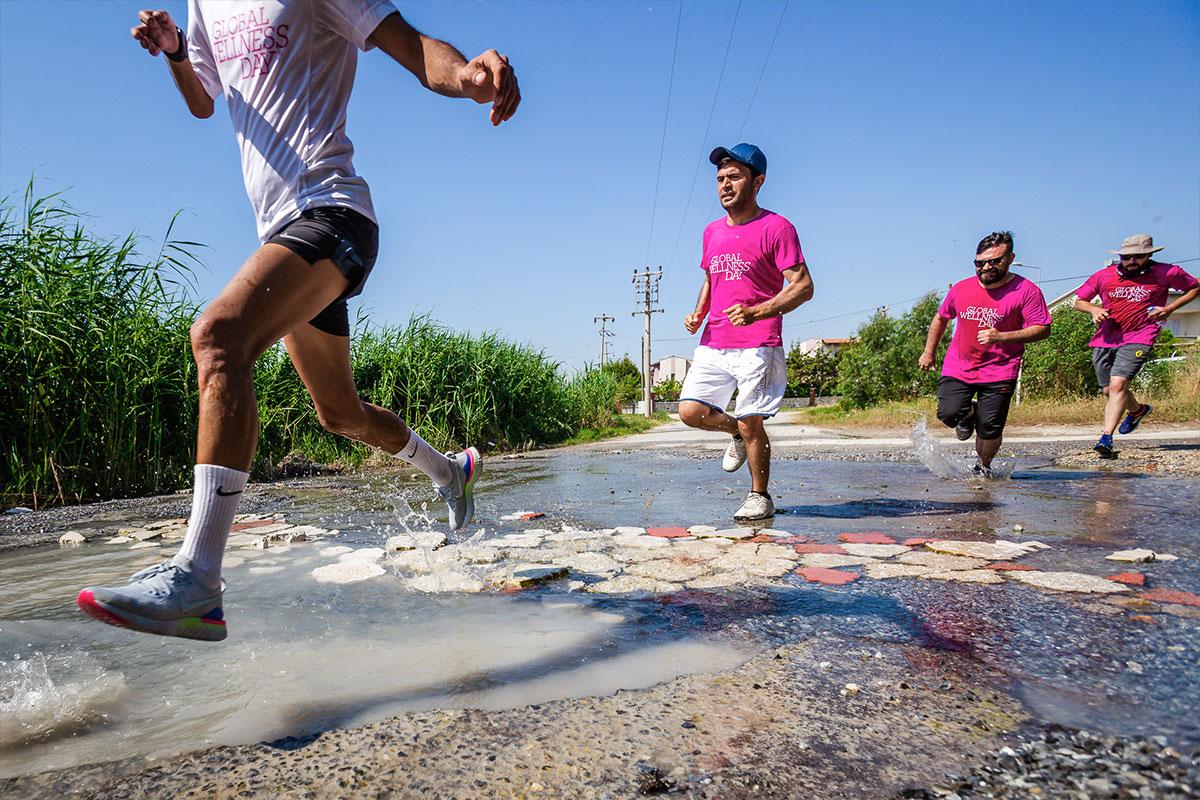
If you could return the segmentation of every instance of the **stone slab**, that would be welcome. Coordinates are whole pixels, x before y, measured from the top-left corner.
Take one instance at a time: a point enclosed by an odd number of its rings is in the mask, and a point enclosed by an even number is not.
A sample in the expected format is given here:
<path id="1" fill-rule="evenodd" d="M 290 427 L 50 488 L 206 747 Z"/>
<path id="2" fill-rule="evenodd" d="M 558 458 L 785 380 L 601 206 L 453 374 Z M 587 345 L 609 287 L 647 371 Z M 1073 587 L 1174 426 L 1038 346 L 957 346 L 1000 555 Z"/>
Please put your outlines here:
<path id="1" fill-rule="evenodd" d="M 863 532 L 859 533 L 845 532 L 840 534 L 838 538 L 841 542 L 859 544 L 874 544 L 881 545 L 898 543 L 893 537 L 877 532 Z"/>
<path id="2" fill-rule="evenodd" d="M 631 575 L 621 575 L 608 580 L 588 585 L 584 590 L 591 593 L 612 594 L 661 594 L 677 591 L 679 586 L 672 583 Z"/>
<path id="3" fill-rule="evenodd" d="M 979 569 L 961 570 L 932 571 L 919 576 L 924 579 L 947 580 L 972 583 L 989 584 L 1003 583 L 1004 579 L 994 570 Z"/>
<path id="4" fill-rule="evenodd" d="M 1104 578 L 1080 573 L 1060 571 L 1038 571 L 1020 571 L 1011 573 L 1011 578 L 1029 585 L 1054 591 L 1092 593 L 1116 593 L 1129 591 L 1126 586 L 1109 581 Z"/>
<path id="5" fill-rule="evenodd" d="M 794 550 L 798 553 L 803 554 L 814 553 L 837 554 L 848 555 L 847 551 L 840 545 L 835 544 L 817 543 L 798 543 L 792 545 Z"/>
<path id="6" fill-rule="evenodd" d="M 888 579 L 904 577 L 918 577 L 933 571 L 929 567 L 891 562 L 878 562 L 865 565 L 865 573 L 867 577 L 874 579 Z"/>
<path id="7" fill-rule="evenodd" d="M 818 553 L 811 553 L 800 556 L 800 561 L 805 567 L 824 568 L 832 568 L 850 566 L 858 566 L 873 563 L 874 559 L 864 556 Z"/>
<path id="8" fill-rule="evenodd" d="M 861 578 L 860 574 L 821 567 L 801 567 L 795 572 L 807 581 L 827 585 L 842 585 Z"/>
<path id="9" fill-rule="evenodd" d="M 356 560 L 337 562 L 314 569 L 311 574 L 318 582 L 336 584 L 347 584 L 370 579 L 385 574 L 384 568 L 374 561 Z"/>
<path id="10" fill-rule="evenodd" d="M 983 559 L 947 555 L 935 553 L 928 551 L 914 551 L 898 556 L 898 562 L 928 567 L 935 571 L 980 569 L 986 565 L 987 561 Z"/>
<path id="11" fill-rule="evenodd" d="M 866 556 L 874 558 L 890 558 L 910 551 L 910 548 L 903 545 L 893 544 L 849 543 L 841 545 L 844 551 L 851 555 Z"/>
<path id="12" fill-rule="evenodd" d="M 983 559 L 990 561 L 1006 561 L 1026 555 L 1034 549 L 1025 545 L 1001 540 L 993 542 L 946 540 L 928 542 L 924 546 L 934 553 Z"/>
<path id="13" fill-rule="evenodd" d="M 388 538 L 384 549 L 388 552 L 398 552 L 407 550 L 420 549 L 435 550 L 445 545 L 447 541 L 446 534 L 435 531 L 422 531 L 395 535 Z"/>
<path id="14" fill-rule="evenodd" d="M 626 574 L 668 582 L 682 582 L 695 579 L 711 571 L 711 568 L 700 564 L 692 564 L 684 563 L 671 559 L 657 559 L 630 565 L 624 570 Z"/>

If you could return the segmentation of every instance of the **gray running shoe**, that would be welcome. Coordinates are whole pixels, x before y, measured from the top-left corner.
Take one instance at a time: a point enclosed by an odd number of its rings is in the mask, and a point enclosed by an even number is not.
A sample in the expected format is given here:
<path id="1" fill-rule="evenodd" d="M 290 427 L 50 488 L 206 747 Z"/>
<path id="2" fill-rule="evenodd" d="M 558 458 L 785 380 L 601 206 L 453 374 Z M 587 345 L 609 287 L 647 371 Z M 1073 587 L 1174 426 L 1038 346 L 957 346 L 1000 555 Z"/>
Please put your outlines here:
<path id="1" fill-rule="evenodd" d="M 445 454 L 454 464 L 452 483 L 444 487 L 434 487 L 446 503 L 448 510 L 448 522 L 452 531 L 457 531 L 469 524 L 473 517 L 474 511 L 473 489 L 474 483 L 481 471 L 481 458 L 476 448 L 470 447 L 456 455 L 451 453 Z"/>
<path id="2" fill-rule="evenodd" d="M 744 440 L 739 437 L 731 437 L 731 440 L 724 454 L 722 462 L 722 468 L 727 472 L 736 472 L 745 463 L 747 456 L 746 448 Z"/>
<path id="3" fill-rule="evenodd" d="M 117 587 L 89 587 L 79 593 L 76 604 L 84 613 L 107 624 L 160 635 L 211 641 L 225 640 L 227 633 L 221 605 L 224 585 L 214 590 L 202 586 L 191 573 L 168 562 L 141 571 L 139 580 Z"/>
<path id="4" fill-rule="evenodd" d="M 770 497 L 750 491 L 743 505 L 734 513 L 734 519 L 738 521 L 745 521 L 765 519 L 772 517 L 775 513 L 773 502 Z"/>

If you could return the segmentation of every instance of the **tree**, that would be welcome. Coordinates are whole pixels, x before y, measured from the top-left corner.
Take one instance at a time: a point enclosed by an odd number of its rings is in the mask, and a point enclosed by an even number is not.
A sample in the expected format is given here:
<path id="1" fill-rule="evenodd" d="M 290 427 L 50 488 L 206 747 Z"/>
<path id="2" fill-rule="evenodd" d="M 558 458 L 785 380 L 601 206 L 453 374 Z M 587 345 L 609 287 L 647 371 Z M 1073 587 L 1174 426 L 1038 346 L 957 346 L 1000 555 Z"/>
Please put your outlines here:
<path id="1" fill-rule="evenodd" d="M 800 350 L 799 345 L 794 345 L 787 356 L 788 394 L 795 397 L 809 396 L 810 388 L 818 395 L 829 395 L 835 391 L 838 378 L 839 355 L 820 348 L 810 353 L 805 353 Z"/>
<path id="2" fill-rule="evenodd" d="M 682 388 L 682 384 L 673 378 L 669 378 L 661 381 L 655 385 L 654 390 L 655 398 L 660 401 L 669 402 L 678 401 Z"/>
<path id="3" fill-rule="evenodd" d="M 626 354 L 622 359 L 607 363 L 604 368 L 604 372 L 615 378 L 617 386 L 616 402 L 620 405 L 636 402 L 642 395 L 642 376 L 640 370 Z"/>
<path id="4" fill-rule="evenodd" d="M 939 296 L 929 292 L 898 320 L 878 312 L 857 330 L 851 343 L 842 350 L 839 361 L 837 391 L 841 398 L 839 404 L 849 408 L 860 408 L 887 401 L 908 399 L 931 393 L 936 389 L 938 374 L 936 369 L 927 373 L 919 369 L 918 361 L 924 346 L 928 326 L 939 305 Z M 939 364 L 944 355 L 949 339 L 947 334 L 938 347 Z"/>

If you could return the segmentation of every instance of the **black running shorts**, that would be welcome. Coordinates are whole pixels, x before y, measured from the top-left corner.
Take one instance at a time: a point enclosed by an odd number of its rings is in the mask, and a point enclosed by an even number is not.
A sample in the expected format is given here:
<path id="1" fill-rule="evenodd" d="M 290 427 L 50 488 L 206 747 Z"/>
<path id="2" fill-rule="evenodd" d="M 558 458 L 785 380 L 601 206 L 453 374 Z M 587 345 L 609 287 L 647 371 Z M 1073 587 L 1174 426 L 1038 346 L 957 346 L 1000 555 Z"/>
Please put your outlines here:
<path id="1" fill-rule="evenodd" d="M 267 242 L 284 246 L 311 264 L 326 259 L 331 260 L 348 280 L 347 290 L 308 323 L 328 334 L 348 337 L 350 332 L 347 299 L 359 295 L 376 260 L 378 248 L 378 227 L 373 221 L 356 211 L 342 207 L 326 206 L 306 210 L 272 236 Z"/>
<path id="2" fill-rule="evenodd" d="M 969 384 L 955 378 L 943 376 L 939 381 L 937 416 L 947 427 L 954 427 L 971 413 L 971 400 L 978 395 L 975 428 L 978 437 L 982 439 L 995 439 L 1000 437 L 1004 429 L 1016 384 L 1016 380 Z"/>

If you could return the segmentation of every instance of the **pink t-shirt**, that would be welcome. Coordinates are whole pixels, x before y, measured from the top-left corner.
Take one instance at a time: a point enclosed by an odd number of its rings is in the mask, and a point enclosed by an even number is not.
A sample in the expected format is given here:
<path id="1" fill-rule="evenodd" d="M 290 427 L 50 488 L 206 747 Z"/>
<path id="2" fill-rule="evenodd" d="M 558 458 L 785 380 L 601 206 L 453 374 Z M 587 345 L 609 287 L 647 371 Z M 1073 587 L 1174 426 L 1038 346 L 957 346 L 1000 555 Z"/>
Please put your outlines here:
<path id="1" fill-rule="evenodd" d="M 772 298 L 782 290 L 785 282 L 783 271 L 803 264 L 804 258 L 795 228 L 785 217 L 764 209 L 754 220 L 740 225 L 730 225 L 726 216 L 707 225 L 703 235 L 703 253 L 700 267 L 708 273 L 711 291 L 710 313 L 700 344 L 718 349 L 755 348 L 767 346 L 782 346 L 782 316 L 777 316 L 738 327 L 731 324 L 723 311 L 736 303 L 751 306 Z"/>
<path id="2" fill-rule="evenodd" d="M 1088 302 L 1099 295 L 1101 306 L 1109 310 L 1110 317 L 1102 322 L 1090 343 L 1092 347 L 1112 348 L 1128 344 L 1152 345 L 1162 325 L 1147 318 L 1150 306 L 1161 307 L 1167 304 L 1169 288 L 1187 292 L 1197 285 L 1197 280 L 1177 265 L 1151 262 L 1145 271 L 1134 277 L 1123 277 L 1115 264 L 1095 272 L 1076 292 L 1076 296 Z"/>
<path id="3" fill-rule="evenodd" d="M 1025 344 L 1005 342 L 984 344 L 978 342 L 978 332 L 991 327 L 1003 332 L 1020 330 L 1031 325 L 1051 325 L 1051 317 L 1041 291 L 1035 284 L 1020 276 L 1015 276 L 997 289 L 985 289 L 974 276 L 961 281 L 951 288 L 937 312 L 941 318 L 957 320 L 952 340 L 944 359 L 942 375 L 973 384 L 1013 380 L 1017 379 Z"/>

